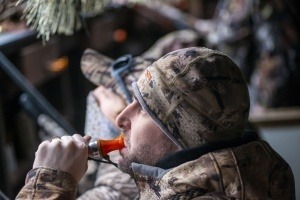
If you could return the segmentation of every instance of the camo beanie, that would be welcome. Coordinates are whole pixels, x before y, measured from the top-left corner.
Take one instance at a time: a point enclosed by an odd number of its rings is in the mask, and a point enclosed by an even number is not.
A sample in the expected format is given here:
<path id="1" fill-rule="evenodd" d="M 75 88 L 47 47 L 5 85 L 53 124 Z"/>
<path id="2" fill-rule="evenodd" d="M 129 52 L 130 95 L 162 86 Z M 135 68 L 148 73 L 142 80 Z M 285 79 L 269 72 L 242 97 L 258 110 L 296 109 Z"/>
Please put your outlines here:
<path id="1" fill-rule="evenodd" d="M 138 81 L 133 83 L 133 90 L 139 102 L 146 111 L 169 138 L 182 149 L 191 148 L 212 142 L 229 140 L 237 138 L 241 136 L 246 124 L 249 114 L 249 109 L 250 105 L 247 85 L 245 79 L 237 65 L 228 57 L 220 52 L 205 48 L 194 47 L 172 51 L 155 62 L 143 72 Z"/>

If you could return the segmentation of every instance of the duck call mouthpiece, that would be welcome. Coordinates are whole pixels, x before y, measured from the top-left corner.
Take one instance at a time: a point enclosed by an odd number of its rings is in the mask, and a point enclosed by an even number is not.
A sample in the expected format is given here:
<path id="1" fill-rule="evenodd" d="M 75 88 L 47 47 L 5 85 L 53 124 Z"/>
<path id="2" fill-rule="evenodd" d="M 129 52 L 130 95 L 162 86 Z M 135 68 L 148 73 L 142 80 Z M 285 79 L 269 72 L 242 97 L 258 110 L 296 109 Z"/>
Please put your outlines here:
<path id="1" fill-rule="evenodd" d="M 109 152 L 121 149 L 125 147 L 124 140 L 124 135 L 122 132 L 117 138 L 110 140 L 104 140 L 100 139 L 93 142 L 90 142 L 88 146 L 89 153 L 89 157 L 97 160 L 101 159 L 107 156 Z"/>

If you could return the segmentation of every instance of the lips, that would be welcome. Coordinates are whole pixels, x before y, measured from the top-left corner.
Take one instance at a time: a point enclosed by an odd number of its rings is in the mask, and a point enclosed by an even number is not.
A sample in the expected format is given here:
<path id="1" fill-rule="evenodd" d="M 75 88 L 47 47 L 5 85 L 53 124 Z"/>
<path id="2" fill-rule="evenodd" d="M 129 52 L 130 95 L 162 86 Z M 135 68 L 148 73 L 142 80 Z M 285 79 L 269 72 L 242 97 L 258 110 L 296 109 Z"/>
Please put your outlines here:
<path id="1" fill-rule="evenodd" d="M 119 150 L 119 152 L 122 157 L 126 154 L 127 150 L 126 145 L 125 147 Z"/>
<path id="2" fill-rule="evenodd" d="M 124 140 L 124 147 L 123 148 L 119 150 L 119 152 L 122 157 L 128 153 L 128 151 L 127 147 L 129 147 L 129 140 L 128 136 L 126 137 L 125 135 Z"/>

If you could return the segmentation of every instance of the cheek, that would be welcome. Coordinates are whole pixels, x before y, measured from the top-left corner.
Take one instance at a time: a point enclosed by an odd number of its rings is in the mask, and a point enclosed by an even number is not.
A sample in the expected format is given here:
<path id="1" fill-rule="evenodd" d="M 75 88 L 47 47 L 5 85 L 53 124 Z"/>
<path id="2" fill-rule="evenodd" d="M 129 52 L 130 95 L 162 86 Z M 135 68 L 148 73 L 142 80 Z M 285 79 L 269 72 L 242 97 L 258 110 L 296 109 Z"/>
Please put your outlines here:
<path id="1" fill-rule="evenodd" d="M 135 126 L 131 128 L 130 133 L 130 151 L 134 151 L 133 152 L 140 146 L 144 144 L 145 137 L 146 135 L 143 129 L 142 125 L 139 124 L 139 126 Z"/>
<path id="2" fill-rule="evenodd" d="M 131 151 L 134 151 L 135 149 L 139 149 L 142 147 L 149 146 L 150 143 L 154 143 L 155 140 L 157 142 L 160 138 L 160 134 L 163 134 L 160 128 L 157 126 L 156 125 L 152 119 L 148 118 L 144 119 L 145 120 L 141 120 L 135 123 L 136 124 L 131 130 L 131 135 L 130 139 L 131 147 Z M 155 146 L 155 144 L 150 145 L 153 146 L 151 145 Z"/>

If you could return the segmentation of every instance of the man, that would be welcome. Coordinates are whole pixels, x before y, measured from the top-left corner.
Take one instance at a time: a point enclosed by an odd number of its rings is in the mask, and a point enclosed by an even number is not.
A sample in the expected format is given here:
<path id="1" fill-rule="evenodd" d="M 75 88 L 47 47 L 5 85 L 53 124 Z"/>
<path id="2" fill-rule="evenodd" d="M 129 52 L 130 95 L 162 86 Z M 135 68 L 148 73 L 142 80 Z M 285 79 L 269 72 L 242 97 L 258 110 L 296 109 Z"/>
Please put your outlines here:
<path id="1" fill-rule="evenodd" d="M 83 53 L 81 61 L 81 69 L 86 78 L 98 87 L 89 93 L 87 100 L 87 105 L 85 127 L 84 133 L 88 135 L 92 136 L 92 140 L 101 139 L 111 139 L 117 137 L 121 131 L 116 125 L 115 121 L 116 117 L 131 101 L 132 90 L 131 83 L 137 80 L 142 71 L 154 61 L 169 52 L 178 49 L 191 46 L 196 46 L 200 41 L 198 34 L 192 30 L 178 30 L 165 35 L 158 40 L 145 52 L 141 56 L 133 57 L 129 55 L 125 55 L 115 60 L 101 54 L 89 48 Z M 122 172 L 113 165 L 103 164 L 98 165 L 95 161 L 90 161 L 88 171 L 79 183 L 78 193 L 83 195 L 79 196 L 78 200 L 93 199 L 106 199 L 113 200 L 122 199 L 122 200 L 134 198 L 137 194 L 137 189 L 135 184 L 128 174 Z M 115 163 L 118 155 L 117 151 L 110 153 L 110 159 Z M 119 71 L 119 79 L 117 76 L 116 71 Z"/>
<path id="2" fill-rule="evenodd" d="M 204 48 L 193 47 L 174 51 L 167 54 L 147 68 L 137 81 L 133 83 L 133 88 L 135 100 L 124 109 L 118 116 L 116 120 L 117 125 L 124 130 L 126 147 L 119 151 L 122 157 L 119 161 L 119 167 L 134 177 L 139 190 L 139 199 L 295 199 L 295 192 L 293 174 L 288 164 L 265 142 L 257 139 L 253 134 L 244 131 L 248 117 L 249 109 L 249 97 L 246 82 L 238 67 L 234 64 L 230 58 L 219 52 Z M 88 156 L 87 144 L 90 138 L 86 136 L 75 135 L 42 142 L 38 149 L 32 170 L 28 173 L 26 184 L 19 194 L 17 198 L 52 198 L 75 197 L 76 185 L 86 170 L 86 160 Z"/>

